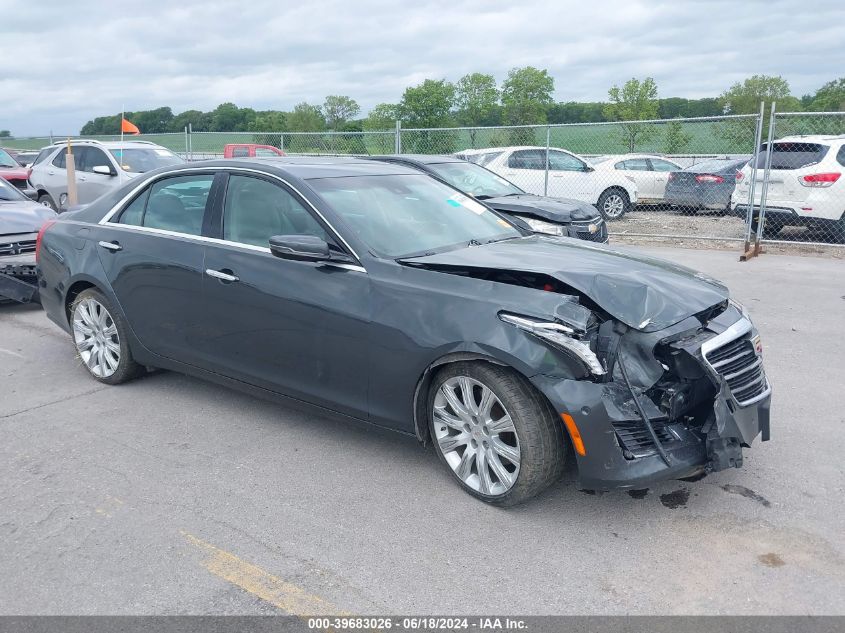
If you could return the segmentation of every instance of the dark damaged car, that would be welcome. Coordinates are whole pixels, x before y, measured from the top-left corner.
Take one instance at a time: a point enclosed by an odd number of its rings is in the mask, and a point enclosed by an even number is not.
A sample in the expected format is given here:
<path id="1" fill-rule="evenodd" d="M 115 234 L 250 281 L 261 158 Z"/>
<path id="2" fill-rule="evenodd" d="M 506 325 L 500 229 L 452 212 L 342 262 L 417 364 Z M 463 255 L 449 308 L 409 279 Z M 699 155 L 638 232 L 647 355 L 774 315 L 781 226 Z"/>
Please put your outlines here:
<path id="1" fill-rule="evenodd" d="M 38 232 L 45 223 L 56 217 L 55 212 L 33 201 L 18 189 L 0 178 L 0 303 L 37 301 L 36 268 L 35 255 Z"/>
<path id="2" fill-rule="evenodd" d="M 326 411 L 406 433 L 430 444 L 463 489 L 489 503 L 511 505 L 532 497 L 558 479 L 568 454 L 576 459 L 580 486 L 591 489 L 640 488 L 655 481 L 742 466 L 743 452 L 759 435 L 768 440 L 770 387 L 763 369 L 759 336 L 749 317 L 718 281 L 672 264 L 569 238 L 528 234 L 485 206 L 426 175 L 406 167 L 353 159 L 258 159 L 246 161 L 218 161 L 174 167 L 147 174 L 81 210 L 65 214 L 43 233 L 39 272 L 43 305 L 49 317 L 72 336 L 83 366 L 99 381 L 116 385 L 140 374 L 144 367 L 168 368 L 275 398 L 296 400 Z"/>
<path id="3" fill-rule="evenodd" d="M 517 223 L 522 223 L 533 232 L 570 237 L 601 243 L 608 243 L 609 239 L 606 223 L 595 206 L 581 201 L 563 198 L 555 198 L 527 193 L 514 184 L 482 166 L 454 156 L 402 154 L 396 155 L 372 156 L 371 159 L 412 167 L 429 174 L 484 203 Z"/>

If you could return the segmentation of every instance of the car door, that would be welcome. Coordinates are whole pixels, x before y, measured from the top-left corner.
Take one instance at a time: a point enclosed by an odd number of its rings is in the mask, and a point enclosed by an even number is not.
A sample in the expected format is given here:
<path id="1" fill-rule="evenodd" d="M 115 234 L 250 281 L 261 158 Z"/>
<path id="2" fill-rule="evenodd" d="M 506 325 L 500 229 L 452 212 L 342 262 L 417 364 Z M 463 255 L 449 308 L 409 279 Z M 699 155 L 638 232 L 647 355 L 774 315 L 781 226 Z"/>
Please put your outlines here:
<path id="1" fill-rule="evenodd" d="M 98 147 L 82 146 L 75 150 L 75 162 L 77 182 L 78 203 L 83 204 L 90 203 L 112 189 L 117 184 L 115 180 L 117 173 L 111 161 L 104 151 Z M 108 169 L 109 173 L 103 174 L 94 172 L 95 167 Z"/>
<path id="2" fill-rule="evenodd" d="M 141 190 L 130 202 L 97 228 L 96 238 L 99 257 L 115 296 L 139 341 L 152 352 L 177 361 L 199 366 L 203 359 L 197 352 L 198 328 L 204 312 L 202 291 L 204 247 L 205 243 L 202 238 L 206 212 L 209 207 L 215 174 L 211 171 L 200 171 L 159 178 Z"/>
<path id="3" fill-rule="evenodd" d="M 652 196 L 655 200 L 665 200 L 665 194 L 668 181 L 668 173 L 683 169 L 678 165 L 667 160 L 652 158 L 649 161 L 651 165 L 651 169 L 654 174 L 654 188 Z"/>
<path id="4" fill-rule="evenodd" d="M 643 202 L 647 202 L 655 198 L 657 189 L 656 174 L 651 171 L 649 161 L 645 158 L 629 158 L 615 164 L 617 171 L 623 171 L 625 176 L 633 180 L 637 187 L 639 200 Z"/>
<path id="5" fill-rule="evenodd" d="M 545 183 L 545 149 L 527 149 L 514 151 L 489 166 L 528 193 L 544 195 Z"/>
<path id="6" fill-rule="evenodd" d="M 269 253 L 269 238 L 276 235 L 317 235 L 339 249 L 331 230 L 290 187 L 273 178 L 231 171 L 218 208 L 220 241 L 206 246 L 204 289 L 205 320 L 199 349 L 210 360 L 209 369 L 240 380 L 360 418 L 367 418 L 368 356 L 367 336 L 369 325 L 370 280 L 362 267 L 281 259 Z"/>
<path id="7" fill-rule="evenodd" d="M 596 174 L 587 164 L 575 156 L 559 150 L 549 150 L 548 154 L 549 166 L 548 196 L 571 198 L 593 203 L 598 199 L 600 191 L 595 184 Z"/>

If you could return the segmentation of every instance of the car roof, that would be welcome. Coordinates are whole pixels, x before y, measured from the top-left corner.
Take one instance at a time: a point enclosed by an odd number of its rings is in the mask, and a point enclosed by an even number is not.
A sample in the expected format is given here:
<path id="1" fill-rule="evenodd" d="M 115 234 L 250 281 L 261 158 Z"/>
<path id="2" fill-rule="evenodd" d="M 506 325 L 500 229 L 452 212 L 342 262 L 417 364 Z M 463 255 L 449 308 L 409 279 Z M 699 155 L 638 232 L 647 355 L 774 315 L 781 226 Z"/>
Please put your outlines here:
<path id="1" fill-rule="evenodd" d="M 659 154 L 635 153 L 628 154 L 622 154 L 604 155 L 600 156 L 603 162 L 613 160 L 624 160 L 642 158 L 652 158 L 671 161 L 669 162 L 675 162 L 671 157 L 667 157 Z"/>
<path id="2" fill-rule="evenodd" d="M 818 135 L 793 135 L 777 139 L 773 142 L 777 143 L 782 142 L 804 142 L 808 141 L 812 142 L 827 141 L 845 141 L 845 135 Z"/>
<path id="3" fill-rule="evenodd" d="M 217 168 L 250 166 L 280 175 L 288 174 L 303 180 L 319 178 L 390 175 L 421 175 L 417 169 L 392 163 L 353 157 L 334 157 L 280 156 L 278 157 L 255 157 L 232 159 L 219 159 L 183 164 L 173 168 L 173 172 L 184 168 L 208 167 Z"/>
<path id="4" fill-rule="evenodd" d="M 416 154 L 405 154 L 397 155 L 376 155 L 370 156 L 367 158 L 371 160 L 390 161 L 413 163 L 426 165 L 430 164 L 453 163 L 466 163 L 465 160 L 453 155 L 438 155 Z"/>
<path id="5" fill-rule="evenodd" d="M 103 141 L 87 139 L 74 139 L 70 139 L 71 146 L 99 146 L 108 149 L 152 148 L 155 149 L 168 149 L 168 148 L 149 141 L 130 140 L 122 141 Z M 58 141 L 49 146 L 54 148 L 67 146 L 68 141 Z"/>

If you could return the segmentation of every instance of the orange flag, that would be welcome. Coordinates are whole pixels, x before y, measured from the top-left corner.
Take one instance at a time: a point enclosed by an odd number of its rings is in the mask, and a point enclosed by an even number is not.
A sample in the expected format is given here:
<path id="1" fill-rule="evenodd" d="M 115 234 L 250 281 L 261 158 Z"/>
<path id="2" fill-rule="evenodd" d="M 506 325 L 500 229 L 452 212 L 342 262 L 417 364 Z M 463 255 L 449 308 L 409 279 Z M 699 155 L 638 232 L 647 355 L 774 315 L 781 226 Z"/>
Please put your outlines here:
<path id="1" fill-rule="evenodd" d="M 122 133 L 131 134 L 140 134 L 140 131 L 138 127 L 126 119 L 122 117 L 121 128 Z"/>

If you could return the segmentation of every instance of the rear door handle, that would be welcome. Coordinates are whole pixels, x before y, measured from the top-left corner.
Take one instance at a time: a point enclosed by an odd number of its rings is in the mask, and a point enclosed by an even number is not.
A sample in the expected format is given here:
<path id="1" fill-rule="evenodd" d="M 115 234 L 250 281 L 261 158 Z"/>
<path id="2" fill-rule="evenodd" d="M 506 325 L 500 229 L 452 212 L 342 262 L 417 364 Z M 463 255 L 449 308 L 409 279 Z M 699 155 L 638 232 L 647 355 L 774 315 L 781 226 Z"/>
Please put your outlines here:
<path id="1" fill-rule="evenodd" d="M 236 282 L 240 280 L 236 275 L 225 272 L 212 269 L 206 269 L 206 274 L 211 277 L 218 279 L 225 282 Z"/>
<path id="2" fill-rule="evenodd" d="M 114 252 L 122 250 L 122 246 L 118 242 L 114 241 L 110 242 L 104 241 L 99 241 L 98 245 L 101 247 Z"/>

